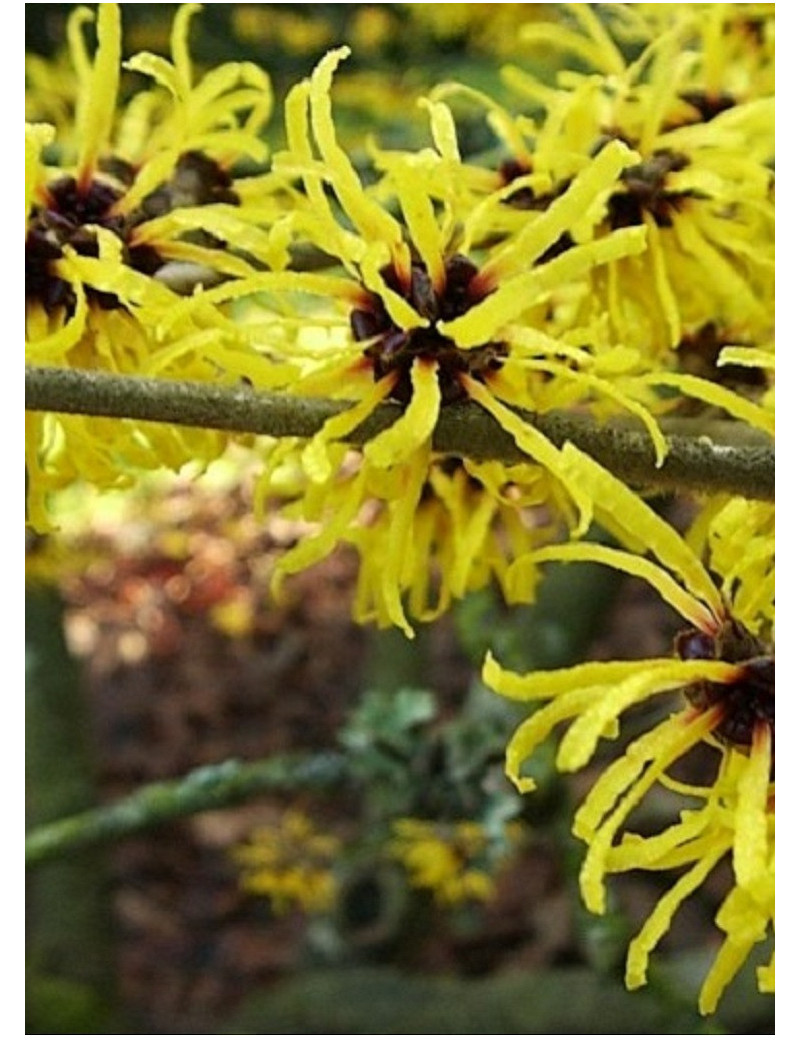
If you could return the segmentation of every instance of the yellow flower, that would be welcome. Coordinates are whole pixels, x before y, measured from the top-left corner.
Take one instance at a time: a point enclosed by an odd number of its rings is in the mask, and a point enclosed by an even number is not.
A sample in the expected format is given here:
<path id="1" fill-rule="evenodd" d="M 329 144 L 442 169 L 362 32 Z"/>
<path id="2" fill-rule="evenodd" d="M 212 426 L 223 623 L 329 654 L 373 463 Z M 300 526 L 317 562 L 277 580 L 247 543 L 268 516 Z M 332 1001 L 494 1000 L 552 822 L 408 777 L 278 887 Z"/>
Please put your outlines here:
<path id="1" fill-rule="evenodd" d="M 279 511 L 290 519 L 307 521 L 311 525 L 300 541 L 277 560 L 271 590 L 278 595 L 284 577 L 321 561 L 340 543 L 355 547 L 360 559 L 353 608 L 354 620 L 384 627 L 397 625 L 411 638 L 414 633 L 407 617 L 430 622 L 471 591 L 496 581 L 507 602 L 530 602 L 539 579 L 536 571 L 509 573 L 515 559 L 536 546 L 560 536 L 559 516 L 569 516 L 570 508 L 558 481 L 540 467 L 475 461 L 418 450 L 406 465 L 385 471 L 341 445 L 329 445 L 328 457 L 332 464 L 330 480 L 319 485 L 304 472 L 302 443 L 276 444 L 255 492 L 258 513 Z"/>
<path id="2" fill-rule="evenodd" d="M 190 19 L 200 5 L 183 5 L 176 15 L 172 37 L 173 60 L 139 53 L 126 66 L 154 79 L 157 87 L 137 93 L 117 119 L 121 50 L 120 10 L 116 4 L 99 4 L 97 16 L 97 49 L 92 59 L 87 52 L 82 30 L 92 13 L 80 7 L 70 17 L 68 32 L 77 81 L 74 134 L 61 141 L 47 124 L 26 125 L 26 358 L 28 363 L 168 375 L 178 378 L 231 381 L 242 375 L 265 382 L 278 380 L 282 371 L 253 348 L 244 331 L 196 292 L 187 301 L 180 295 L 206 283 L 252 271 L 251 258 L 272 257 L 272 248 L 241 198 L 230 168 L 240 158 L 263 159 L 267 151 L 258 134 L 272 104 L 267 75 L 252 65 L 225 64 L 194 83 L 186 44 Z M 227 440 L 219 434 L 86 418 L 29 415 L 26 444 L 29 485 L 29 521 L 39 529 L 47 528 L 46 494 L 82 477 L 102 487 L 125 486 L 133 468 L 179 467 L 193 458 L 202 463 L 217 456 Z M 171 320 L 177 304 L 184 300 L 180 321 Z M 42 156 L 58 154 L 58 165 L 52 167 Z M 234 240 L 239 254 L 226 246 Z"/>
<path id="3" fill-rule="evenodd" d="M 490 654 L 483 669 L 484 682 L 497 691 L 518 701 L 544 701 L 513 735 L 507 750 L 507 773 L 521 791 L 532 790 L 535 783 L 520 772 L 525 761 L 561 723 L 570 723 L 559 744 L 555 764 L 564 771 L 577 771 L 588 763 L 601 739 L 618 736 L 620 716 L 632 707 L 660 695 L 683 692 L 687 703 L 634 741 L 602 774 L 575 817 L 574 831 L 588 846 L 580 877 L 584 901 L 594 913 L 605 910 L 604 875 L 645 865 L 648 870 L 695 864 L 659 904 L 630 951 L 628 985 L 642 984 L 648 953 L 668 927 L 674 910 L 703 880 L 715 863 L 730 853 L 736 883 L 717 920 L 729 935 L 701 996 L 701 1010 L 712 1011 L 720 993 L 753 944 L 763 938 L 769 917 L 770 867 L 769 843 L 774 813 L 774 600 L 774 532 L 770 506 L 737 499 L 707 509 L 690 538 L 707 548 L 708 570 L 697 552 L 635 494 L 570 444 L 563 449 L 565 462 L 593 493 L 596 518 L 630 551 L 582 542 L 540 549 L 516 562 L 520 568 L 550 560 L 593 560 L 644 578 L 691 627 L 676 634 L 673 656 L 648 660 L 590 662 L 560 670 L 519 676 L 502 670 Z M 631 813 L 657 784 L 675 791 L 702 808 L 681 813 L 681 823 L 648 840 L 620 832 Z M 699 744 L 717 756 L 716 779 L 706 790 L 679 785 L 669 776 L 672 766 Z M 720 576 L 721 590 L 709 570 Z"/>
<path id="4" fill-rule="evenodd" d="M 389 856 L 400 861 L 408 871 L 410 883 L 414 887 L 429 890 L 440 904 L 452 906 L 475 900 L 485 902 L 492 898 L 495 888 L 492 872 L 497 866 L 491 856 L 489 836 L 479 823 L 471 821 L 460 821 L 452 823 L 436 823 L 419 819 L 405 818 L 393 822 L 394 837 L 389 842 L 386 850 Z M 519 829 L 508 825 L 506 839 L 512 843 L 519 839 Z"/>
<path id="5" fill-rule="evenodd" d="M 673 27 L 678 20 L 682 21 L 694 38 L 695 61 L 691 74 L 695 82 L 694 104 L 705 96 L 718 104 L 773 94 L 775 85 L 775 5 L 754 3 L 634 4 L 609 5 L 613 31 L 622 43 L 648 43 L 660 33 Z"/>
<path id="6" fill-rule="evenodd" d="M 289 393 L 342 399 L 350 403 L 303 446 L 289 444 L 273 453 L 260 493 L 263 500 L 272 497 L 271 478 L 279 484 L 298 459 L 306 478 L 292 478 L 299 516 L 325 525 L 317 540 L 298 547 L 285 571 L 320 560 L 341 539 L 366 547 L 407 545 L 412 530 L 425 521 L 415 515 L 424 488 L 434 486 L 432 434 L 441 411 L 470 400 L 487 411 L 529 457 L 559 486 L 555 514 L 584 529 L 592 506 L 583 489 L 561 469 L 561 456 L 544 436 L 521 420 L 514 407 L 541 411 L 571 405 L 589 406 L 601 416 L 627 411 L 641 419 L 652 436 L 657 462 L 662 460 L 667 446 L 651 412 L 663 410 L 652 377 L 643 373 L 639 353 L 609 341 L 603 319 L 576 320 L 576 300 L 588 296 L 587 272 L 642 249 L 644 228 L 621 228 L 548 256 L 547 252 L 570 228 L 603 218 L 605 197 L 635 155 L 620 141 L 609 142 L 541 216 L 488 248 L 481 245 L 492 206 L 503 205 L 502 191 L 474 210 L 470 191 L 464 189 L 454 123 L 445 104 L 428 103 L 434 147 L 417 153 L 376 153 L 383 176 L 374 188 L 365 187 L 337 138 L 329 98 L 334 70 L 347 53 L 345 48 L 327 54 L 309 79 L 292 88 L 286 102 L 287 149 L 275 157 L 273 175 L 301 183 L 306 203 L 296 205 L 282 223 L 297 243 L 311 245 L 337 261 L 345 272 L 320 273 L 276 270 L 215 287 L 203 294 L 210 305 L 248 301 L 248 321 L 272 337 L 297 332 L 281 342 L 280 355 L 300 366 L 302 375 L 286 387 Z M 385 401 L 399 407 L 396 422 L 366 442 L 359 465 L 346 464 L 342 440 Z M 406 590 L 421 604 L 420 564 L 395 577 L 392 595 L 380 593 L 366 611 L 406 627 L 397 604 Z M 360 510 L 372 498 L 386 505 L 372 531 L 356 533 Z M 459 577 L 453 588 L 471 588 L 473 577 Z M 541 483 L 541 475 L 533 474 L 513 483 Z M 735 415 L 740 403 L 730 394 Z"/>
<path id="7" fill-rule="evenodd" d="M 232 855 L 241 870 L 241 884 L 244 890 L 255 895 L 268 896 L 276 913 L 284 913 L 294 908 L 310 913 L 320 913 L 329 910 L 334 904 L 337 892 L 337 884 L 333 867 L 341 846 L 340 840 L 333 835 L 317 832 L 311 819 L 300 811 L 287 810 L 276 825 L 261 827 L 254 831 L 247 842 L 234 848 Z"/>
<path id="8" fill-rule="evenodd" d="M 580 25 L 575 30 L 560 24 L 532 25 L 522 36 L 575 54 L 601 72 L 584 75 L 564 70 L 553 87 L 514 66 L 503 71 L 510 87 L 527 103 L 544 111 L 542 118 L 513 117 L 481 93 L 447 83 L 433 92 L 434 99 L 461 93 L 487 107 L 491 124 L 511 154 L 499 172 L 508 187 L 508 206 L 499 228 L 517 227 L 562 194 L 605 141 L 618 138 L 637 150 L 639 161 L 621 170 L 617 184 L 603 198 L 604 219 L 570 227 L 561 247 L 613 228 L 638 227 L 646 233 L 646 251 L 599 268 L 591 275 L 601 308 L 609 313 L 616 337 L 661 357 L 685 335 L 712 321 L 732 330 L 738 341 L 760 344 L 772 335 L 774 284 L 774 202 L 772 197 L 774 149 L 774 97 L 758 90 L 722 94 L 716 73 L 723 65 L 727 21 L 679 13 L 670 26 L 656 33 L 638 58 L 628 63 L 591 4 L 568 5 Z M 726 9 L 742 5 L 668 5 L 672 8 L 710 7 Z"/>

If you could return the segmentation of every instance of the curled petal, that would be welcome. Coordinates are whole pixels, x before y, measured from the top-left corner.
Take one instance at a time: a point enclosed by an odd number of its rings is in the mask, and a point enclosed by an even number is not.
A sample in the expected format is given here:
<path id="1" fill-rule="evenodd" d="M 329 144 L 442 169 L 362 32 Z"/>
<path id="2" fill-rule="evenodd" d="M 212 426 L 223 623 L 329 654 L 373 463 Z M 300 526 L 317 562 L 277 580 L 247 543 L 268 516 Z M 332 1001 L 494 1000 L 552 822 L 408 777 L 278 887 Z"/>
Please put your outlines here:
<path id="1" fill-rule="evenodd" d="M 412 397 L 403 414 L 393 425 L 379 434 L 364 446 L 364 457 L 373 465 L 384 468 L 405 460 L 408 456 L 430 438 L 438 417 L 441 398 L 436 364 L 423 358 L 416 358 L 411 369 Z"/>

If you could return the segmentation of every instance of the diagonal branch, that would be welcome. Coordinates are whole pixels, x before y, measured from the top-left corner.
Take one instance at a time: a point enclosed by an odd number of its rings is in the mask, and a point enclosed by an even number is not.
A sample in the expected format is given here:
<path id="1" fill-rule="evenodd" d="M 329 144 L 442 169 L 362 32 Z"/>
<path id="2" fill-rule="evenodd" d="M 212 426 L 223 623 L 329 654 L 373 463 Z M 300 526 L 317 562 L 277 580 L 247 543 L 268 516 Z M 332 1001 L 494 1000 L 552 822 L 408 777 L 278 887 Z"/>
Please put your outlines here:
<path id="1" fill-rule="evenodd" d="M 350 403 L 257 391 L 248 385 L 224 386 L 62 368 L 26 367 L 26 409 L 159 422 L 276 437 L 311 437 L 330 417 L 348 408 Z M 682 489 L 710 492 L 721 491 L 764 500 L 774 499 L 774 440 L 739 422 L 674 419 L 664 419 L 661 424 L 669 444 L 669 454 L 661 468 L 655 468 L 653 443 L 643 426 L 634 420 L 621 419 L 602 423 L 583 413 L 556 411 L 539 415 L 519 413 L 558 446 L 569 440 L 629 484 L 664 490 Z M 479 406 L 471 402 L 452 405 L 442 411 L 432 438 L 435 450 L 478 459 L 497 459 L 509 463 L 529 460 L 510 436 Z M 346 440 L 361 445 L 394 422 L 402 412 L 398 404 L 382 404 Z"/>
<path id="2" fill-rule="evenodd" d="M 346 777 L 345 757 L 335 752 L 321 752 L 316 754 L 284 756 L 248 763 L 233 760 L 197 768 L 180 779 L 149 784 L 116 803 L 92 809 L 38 827 L 27 835 L 25 847 L 26 866 L 35 866 L 79 849 L 120 838 L 177 818 L 203 811 L 234 806 L 257 794 L 297 789 L 327 789 L 341 784 Z"/>

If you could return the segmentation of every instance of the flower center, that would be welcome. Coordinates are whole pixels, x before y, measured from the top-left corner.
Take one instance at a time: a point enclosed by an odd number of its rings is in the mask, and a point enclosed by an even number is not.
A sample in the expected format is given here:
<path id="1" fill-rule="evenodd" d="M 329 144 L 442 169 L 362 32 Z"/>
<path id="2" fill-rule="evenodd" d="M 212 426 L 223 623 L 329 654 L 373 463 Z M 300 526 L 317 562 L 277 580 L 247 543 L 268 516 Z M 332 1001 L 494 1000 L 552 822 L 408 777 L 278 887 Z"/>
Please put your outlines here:
<path id="1" fill-rule="evenodd" d="M 28 225 L 25 253 L 26 299 L 36 299 L 49 312 L 64 308 L 71 314 L 76 304 L 74 289 L 54 271 L 54 262 L 63 257 L 65 245 L 81 256 L 98 257 L 99 251 L 94 225 L 114 233 L 123 242 L 123 260 L 129 267 L 148 275 L 154 275 L 165 262 L 153 245 L 136 245 L 131 238 L 136 226 L 181 206 L 202 205 L 217 202 L 238 203 L 229 175 L 212 160 L 197 152 L 186 152 L 178 161 L 170 179 L 147 196 L 134 213 L 118 215 L 113 209 L 125 190 L 107 181 L 93 180 L 83 187 L 71 176 L 64 176 L 47 187 L 47 203 L 34 207 Z M 126 161 L 111 158 L 104 167 L 122 186 L 133 183 L 136 171 Z M 104 309 L 111 309 L 121 306 L 117 296 L 87 287 L 86 292 L 90 301 Z M 187 237 L 208 242 L 211 236 L 199 232 Z"/>
<path id="2" fill-rule="evenodd" d="M 708 122 L 721 113 L 734 107 L 736 103 L 735 99 L 727 92 L 709 93 L 698 90 L 690 90 L 680 94 L 681 99 L 690 105 L 697 111 L 701 122 Z"/>
<path id="3" fill-rule="evenodd" d="M 109 183 L 94 180 L 82 188 L 73 177 L 63 177 L 48 187 L 46 204 L 34 208 L 29 224 L 25 247 L 26 299 L 36 298 L 49 312 L 65 306 L 68 311 L 75 310 L 75 294 L 70 285 L 54 272 L 53 262 L 63 257 L 64 247 L 68 245 L 79 255 L 97 257 L 99 252 L 95 233 L 88 225 L 103 226 L 123 238 L 123 221 L 111 215 L 113 205 L 123 194 Z M 116 296 L 93 291 L 92 299 L 103 308 L 117 307 Z"/>
<path id="4" fill-rule="evenodd" d="M 435 328 L 436 322 L 451 320 L 465 313 L 488 294 L 484 291 L 471 288 L 479 269 L 466 257 L 456 254 L 448 259 L 445 266 L 445 281 L 441 290 L 436 291 L 424 266 L 418 262 L 412 263 L 408 281 L 401 280 L 392 264 L 383 268 L 380 272 L 386 285 L 407 300 L 429 325 L 404 331 L 393 322 L 380 295 L 365 290 L 363 303 L 350 314 L 350 325 L 356 341 L 370 341 L 363 354 L 372 364 L 376 381 L 392 373 L 397 378 L 389 397 L 406 405 L 412 396 L 411 369 L 415 359 L 422 358 L 436 363 L 443 404 L 463 400 L 467 396 L 459 378 L 463 373 L 480 380 L 488 373 L 499 369 L 508 353 L 508 347 L 502 342 L 491 342 L 464 351 Z"/>
<path id="5" fill-rule="evenodd" d="M 699 682 L 686 688 L 685 695 L 691 704 L 701 710 L 719 706 L 723 708 L 723 717 L 713 732 L 722 742 L 741 748 L 748 748 L 752 745 L 755 732 L 758 727 L 765 725 L 770 727 L 774 749 L 775 660 L 774 650 L 752 635 L 740 622 L 728 618 L 714 635 L 692 629 L 679 633 L 675 641 L 675 651 L 682 660 L 722 660 L 741 664 L 740 673 L 732 683 Z"/>
<path id="6" fill-rule="evenodd" d="M 671 227 L 673 215 L 690 193 L 683 191 L 671 191 L 666 188 L 667 177 L 670 173 L 680 171 L 690 164 L 686 156 L 667 149 L 656 150 L 646 161 L 626 168 L 620 176 L 625 190 L 612 193 L 608 205 L 609 222 L 613 229 L 644 224 L 645 213 L 650 213 L 659 227 Z"/>
<path id="7" fill-rule="evenodd" d="M 742 336 L 726 335 L 725 331 L 713 322 L 708 322 L 694 332 L 685 334 L 676 348 L 678 362 L 682 371 L 689 373 L 745 393 L 747 388 L 760 390 L 766 388 L 768 384 L 765 370 L 761 368 L 735 364 L 717 365 L 719 354 L 726 345 L 742 343 Z"/>

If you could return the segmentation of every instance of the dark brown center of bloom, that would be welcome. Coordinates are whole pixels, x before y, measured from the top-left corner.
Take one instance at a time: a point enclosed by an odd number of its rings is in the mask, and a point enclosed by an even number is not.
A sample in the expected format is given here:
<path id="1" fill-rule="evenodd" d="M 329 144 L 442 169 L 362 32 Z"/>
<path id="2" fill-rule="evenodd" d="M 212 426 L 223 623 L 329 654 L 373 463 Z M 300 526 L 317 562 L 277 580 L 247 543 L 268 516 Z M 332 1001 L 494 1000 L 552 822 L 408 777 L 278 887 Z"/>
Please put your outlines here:
<path id="1" fill-rule="evenodd" d="M 731 618 L 726 620 L 714 635 L 692 629 L 679 633 L 675 641 L 675 651 L 682 660 L 719 660 L 741 665 L 739 673 L 734 681 L 726 683 L 700 682 L 686 688 L 685 694 L 691 704 L 701 710 L 717 707 L 722 709 L 722 718 L 713 732 L 722 742 L 743 748 L 751 747 L 757 727 L 768 726 L 771 732 L 774 756 L 775 696 L 775 661 L 774 650 L 752 634 L 739 622 Z"/>
<path id="2" fill-rule="evenodd" d="M 656 151 L 644 162 L 625 168 L 620 177 L 625 190 L 615 192 L 610 196 L 608 204 L 609 223 L 613 229 L 644 224 L 644 213 L 650 213 L 659 227 L 671 227 L 673 215 L 685 199 L 691 197 L 689 192 L 668 190 L 666 186 L 668 175 L 686 168 L 689 163 L 687 156 L 666 149 Z"/>
<path id="3" fill-rule="evenodd" d="M 153 246 L 136 244 L 131 234 L 138 224 L 181 206 L 207 204 L 211 202 L 238 202 L 229 175 L 212 160 L 199 153 L 189 152 L 180 157 L 170 180 L 148 195 L 137 210 L 130 214 L 120 215 L 113 209 L 125 191 L 109 181 L 94 179 L 83 185 L 71 176 L 62 177 L 48 186 L 46 202 L 34 207 L 28 223 L 25 251 L 25 279 L 26 299 L 35 299 L 51 312 L 62 307 L 72 313 L 76 304 L 74 289 L 54 271 L 54 262 L 64 256 L 64 247 L 69 246 L 80 256 L 97 257 L 99 252 L 94 225 L 113 232 L 123 244 L 123 260 L 129 267 L 152 276 L 165 262 Z M 124 161 L 111 159 L 103 167 L 121 186 L 133 183 L 135 169 Z M 116 296 L 87 287 L 87 296 L 95 304 L 107 310 L 121 305 Z"/>
<path id="4" fill-rule="evenodd" d="M 412 396 L 411 371 L 414 360 L 418 358 L 436 362 L 443 404 L 467 398 L 459 376 L 466 374 L 478 379 L 501 367 L 509 348 L 501 342 L 491 342 L 469 349 L 462 349 L 436 329 L 436 322 L 452 320 L 462 315 L 488 294 L 476 278 L 479 269 L 466 257 L 457 254 L 446 260 L 444 285 L 439 291 L 435 288 L 424 266 L 418 262 L 412 263 L 410 277 L 403 281 L 391 264 L 383 268 L 380 272 L 386 285 L 407 300 L 430 324 L 406 331 L 394 324 L 379 294 L 366 291 L 361 305 L 350 313 L 350 324 L 356 341 L 370 341 L 363 354 L 372 363 L 375 380 L 394 373 L 396 379 L 390 398 L 406 405 Z"/>
<path id="5" fill-rule="evenodd" d="M 723 92 L 709 93 L 698 90 L 685 91 L 680 95 L 681 99 L 693 107 L 698 114 L 700 122 L 708 122 L 719 114 L 732 108 L 737 104 L 735 100 L 730 94 Z"/>
<path id="6" fill-rule="evenodd" d="M 734 335 L 726 335 L 725 331 L 713 322 L 708 322 L 694 332 L 684 336 L 676 349 L 679 365 L 683 371 L 743 392 L 746 388 L 763 389 L 768 385 L 765 370 L 759 367 L 734 364 L 717 365 L 719 354 L 726 345 L 742 344 L 742 337 Z"/>
<path id="7" fill-rule="evenodd" d="M 508 205 L 518 210 L 545 211 L 552 201 L 565 192 L 569 186 L 569 181 L 562 181 L 551 192 L 536 194 L 530 186 L 522 186 L 507 196 L 504 201 Z M 500 164 L 499 172 L 503 185 L 510 185 L 518 178 L 532 173 L 532 166 L 517 159 L 509 159 Z M 570 233 L 566 231 L 535 260 L 536 265 L 541 265 L 555 258 L 574 246 L 575 242 Z"/>
<path id="8" fill-rule="evenodd" d="M 71 246 L 79 255 L 96 257 L 98 253 L 97 237 L 90 225 L 104 227 L 123 238 L 124 232 L 122 221 L 113 215 L 113 205 L 123 194 L 109 183 L 93 180 L 83 187 L 72 177 L 63 177 L 49 186 L 46 204 L 34 207 L 29 223 L 25 247 L 25 281 L 26 299 L 36 298 L 49 312 L 64 306 L 71 312 L 76 304 L 73 288 L 55 273 L 53 262 L 61 258 L 65 246 Z M 94 293 L 93 300 L 102 307 L 117 306 L 116 298 L 108 294 Z"/>

